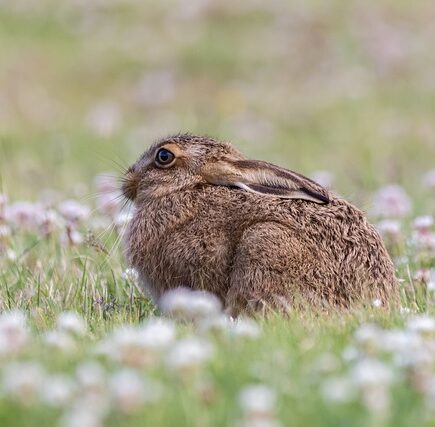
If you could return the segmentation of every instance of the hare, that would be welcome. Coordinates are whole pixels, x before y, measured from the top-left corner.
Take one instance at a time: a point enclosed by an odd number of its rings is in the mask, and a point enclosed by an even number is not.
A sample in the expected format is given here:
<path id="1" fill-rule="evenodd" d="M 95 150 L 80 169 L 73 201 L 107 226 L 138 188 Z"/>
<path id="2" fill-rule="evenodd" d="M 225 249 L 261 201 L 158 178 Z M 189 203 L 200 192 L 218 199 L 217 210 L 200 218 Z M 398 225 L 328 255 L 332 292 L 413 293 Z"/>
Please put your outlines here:
<path id="1" fill-rule="evenodd" d="M 163 293 L 181 286 L 212 292 L 219 297 L 230 314 L 253 313 L 267 309 L 287 311 L 297 306 L 348 307 L 358 301 L 370 301 L 378 297 L 387 308 L 398 299 L 398 288 L 393 264 L 375 228 L 369 224 L 361 211 L 313 181 L 297 173 L 263 161 L 248 160 L 231 145 L 210 138 L 185 134 L 167 138 L 152 145 L 125 174 L 122 189 L 126 198 L 134 202 L 135 212 L 126 232 L 126 252 L 128 261 L 139 273 L 141 286 L 157 304 Z"/>

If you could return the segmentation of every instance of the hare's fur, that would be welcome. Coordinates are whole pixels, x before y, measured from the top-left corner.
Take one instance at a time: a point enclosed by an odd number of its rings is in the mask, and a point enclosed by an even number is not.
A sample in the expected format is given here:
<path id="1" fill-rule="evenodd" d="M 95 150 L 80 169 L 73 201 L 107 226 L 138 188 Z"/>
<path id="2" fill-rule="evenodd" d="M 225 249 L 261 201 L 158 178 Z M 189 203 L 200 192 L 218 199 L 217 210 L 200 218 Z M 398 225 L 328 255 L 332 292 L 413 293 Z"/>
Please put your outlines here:
<path id="1" fill-rule="evenodd" d="M 209 172 L 221 161 L 231 163 L 231 168 L 245 165 L 250 174 L 257 163 L 244 160 L 242 155 L 230 146 L 208 138 L 180 135 L 155 144 L 130 170 L 127 176 L 124 191 L 135 184 L 135 213 L 128 229 L 126 239 L 127 256 L 131 265 L 138 270 L 143 288 L 147 290 L 156 302 L 165 291 L 182 286 L 209 291 L 219 296 L 228 310 L 234 314 L 262 309 L 267 307 L 287 310 L 295 305 L 336 306 L 347 307 L 358 301 L 370 301 L 378 297 L 387 306 L 398 300 L 398 289 L 393 264 L 375 228 L 369 224 L 362 212 L 349 203 L 308 180 L 304 189 L 305 177 L 295 174 L 302 182 L 288 183 L 292 193 L 288 198 L 246 190 L 231 182 L 231 176 L 237 175 L 236 180 L 245 179 L 244 171 L 227 174 L 227 165 L 220 178 L 219 171 Z M 156 149 L 169 144 L 177 150 L 177 164 L 168 170 L 155 168 L 153 161 Z M 294 195 L 300 186 L 307 194 L 319 194 L 318 203 Z M 250 185 L 256 179 L 246 178 L 247 185 L 255 190 L 261 186 Z M 275 166 L 258 162 L 259 168 Z"/>

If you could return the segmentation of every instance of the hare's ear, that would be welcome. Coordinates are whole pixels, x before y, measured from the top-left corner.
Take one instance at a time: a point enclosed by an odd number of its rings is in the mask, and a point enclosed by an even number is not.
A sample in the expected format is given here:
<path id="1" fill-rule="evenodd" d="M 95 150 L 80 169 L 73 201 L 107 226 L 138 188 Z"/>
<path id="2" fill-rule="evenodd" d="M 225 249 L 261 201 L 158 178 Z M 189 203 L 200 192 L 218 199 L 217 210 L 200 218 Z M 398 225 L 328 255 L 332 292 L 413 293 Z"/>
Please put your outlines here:
<path id="1" fill-rule="evenodd" d="M 329 202 L 329 198 L 327 190 L 313 181 L 297 173 L 274 165 L 266 162 L 259 161 L 226 159 L 205 165 L 202 172 L 204 179 L 211 184 L 233 187 L 237 187 L 254 193 L 288 199 L 300 199 L 309 201 L 320 204 L 325 204 Z"/>

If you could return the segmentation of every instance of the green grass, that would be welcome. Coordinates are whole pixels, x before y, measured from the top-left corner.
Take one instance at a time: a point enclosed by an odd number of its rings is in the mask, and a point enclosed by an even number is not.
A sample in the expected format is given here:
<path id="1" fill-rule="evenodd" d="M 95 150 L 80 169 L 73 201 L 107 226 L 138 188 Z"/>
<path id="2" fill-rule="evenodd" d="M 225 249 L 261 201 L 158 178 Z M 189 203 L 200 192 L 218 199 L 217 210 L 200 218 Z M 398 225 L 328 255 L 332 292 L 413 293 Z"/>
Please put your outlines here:
<path id="1" fill-rule="evenodd" d="M 435 256 L 424 257 L 404 244 L 411 234 L 410 222 L 416 215 L 435 214 L 434 196 L 421 183 L 422 174 L 435 166 L 435 57 L 432 45 L 434 8 L 430 0 L 414 3 L 388 0 L 361 2 L 282 1 L 255 6 L 259 2 L 212 2 L 195 16 L 189 5 L 173 1 L 83 2 L 21 1 L 0 5 L 0 191 L 8 194 L 10 201 L 37 200 L 49 189 L 59 193 L 56 199 L 74 198 L 94 207 L 93 176 L 108 170 L 118 174 L 156 138 L 182 131 L 207 134 L 233 142 L 249 156 L 271 161 L 307 174 L 317 170 L 330 170 L 335 176 L 334 190 L 369 211 L 376 188 L 394 182 L 406 188 L 413 202 L 413 213 L 403 220 L 403 240 L 397 249 L 392 247 L 403 289 L 402 305 L 413 312 L 435 314 L 433 295 L 413 277 L 420 268 L 435 269 Z M 249 383 L 266 383 L 277 392 L 277 417 L 284 426 L 386 426 L 435 425 L 435 415 L 425 402 L 431 392 L 416 391 L 409 372 L 400 367 L 390 393 L 391 405 L 384 418 L 367 409 L 359 396 L 346 403 L 329 403 L 320 392 L 328 377 L 347 376 L 355 362 L 342 357 L 345 349 L 356 346 L 354 333 L 361 324 L 376 323 L 388 329 L 405 327 L 406 316 L 369 307 L 348 313 L 294 313 L 288 318 L 257 319 L 263 331 L 257 340 L 210 337 L 216 353 L 194 378 L 183 381 L 160 363 L 139 371 L 159 381 L 163 387 L 162 400 L 129 416 L 113 411 L 104 420 L 106 426 L 235 426 L 243 417 L 237 395 Z M 121 277 L 126 267 L 118 232 L 102 231 L 90 220 L 79 228 L 84 236 L 89 229 L 110 252 L 110 257 L 87 242 L 73 247 L 61 243 L 59 231 L 47 240 L 35 233 L 19 230 L 0 244 L 0 313 L 17 308 L 26 312 L 32 332 L 32 342 L 18 356 L 0 357 L 0 371 L 14 359 L 39 361 L 48 371 L 72 374 L 81 361 L 98 358 L 109 373 L 120 366 L 93 353 L 98 342 L 122 324 L 136 325 L 158 312 L 136 286 Z M 57 315 L 66 310 L 76 311 L 87 320 L 88 331 L 71 354 L 53 351 L 45 347 L 41 335 L 54 327 Z M 23 404 L 0 394 L 0 426 L 57 425 L 64 411 L 37 404 Z M 92 110 L 102 102 L 112 103 L 119 113 L 119 123 L 106 134 L 99 133 L 91 122 Z M 158 89 L 151 98 L 137 96 L 143 78 L 160 71 L 170 71 L 174 80 L 150 83 L 148 90 Z M 338 362 L 328 372 L 318 367 L 324 355 Z M 192 325 L 178 325 L 179 336 L 197 334 Z M 17 254 L 17 260 L 9 260 L 1 251 L 2 243 Z M 375 353 L 375 357 L 391 365 L 391 355 Z M 434 376 L 433 360 L 424 375 Z M 160 103 L 155 99 L 169 91 Z"/>

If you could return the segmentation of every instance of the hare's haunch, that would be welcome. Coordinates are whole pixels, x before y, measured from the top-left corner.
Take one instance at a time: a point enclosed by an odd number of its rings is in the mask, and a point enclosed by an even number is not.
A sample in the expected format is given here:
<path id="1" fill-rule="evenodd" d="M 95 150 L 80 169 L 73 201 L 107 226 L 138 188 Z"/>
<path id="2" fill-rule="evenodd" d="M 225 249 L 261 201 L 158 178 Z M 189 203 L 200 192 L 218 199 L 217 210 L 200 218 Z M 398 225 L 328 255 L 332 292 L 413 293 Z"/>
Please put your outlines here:
<path id="1" fill-rule="evenodd" d="M 126 244 L 128 261 L 139 271 L 141 285 L 157 303 L 164 292 L 182 286 L 212 292 L 217 295 L 232 314 L 268 308 L 286 310 L 297 305 L 336 306 L 348 307 L 355 302 L 380 298 L 386 306 L 397 300 L 398 290 L 393 264 L 375 228 L 369 224 L 361 211 L 316 183 L 297 173 L 265 162 L 248 160 L 232 146 L 209 138 L 189 135 L 178 135 L 158 142 L 145 152 L 135 164 L 130 167 L 124 178 L 123 191 L 126 197 L 134 202 L 135 213 L 127 231 Z"/>

